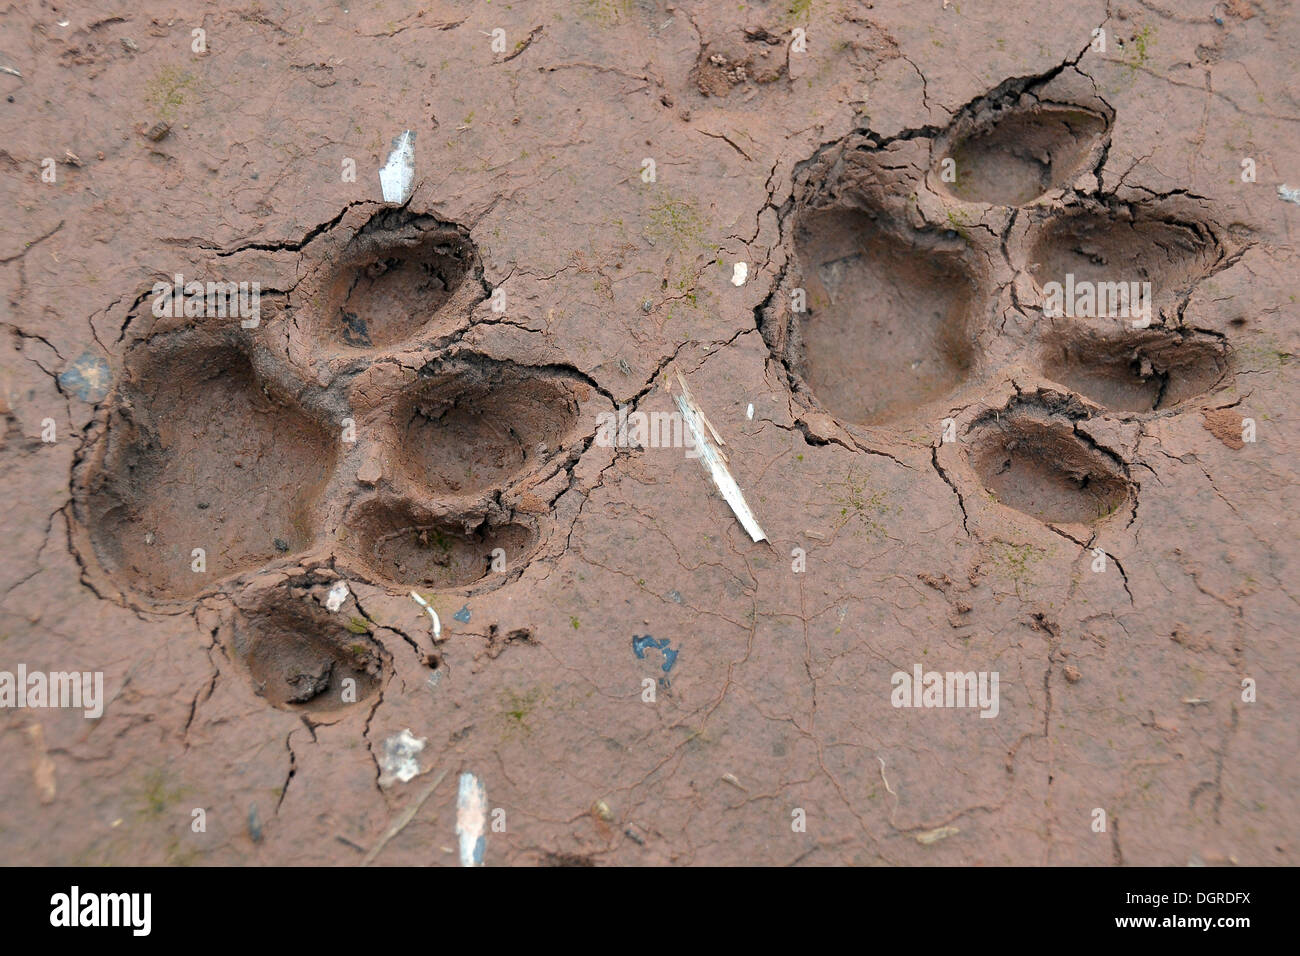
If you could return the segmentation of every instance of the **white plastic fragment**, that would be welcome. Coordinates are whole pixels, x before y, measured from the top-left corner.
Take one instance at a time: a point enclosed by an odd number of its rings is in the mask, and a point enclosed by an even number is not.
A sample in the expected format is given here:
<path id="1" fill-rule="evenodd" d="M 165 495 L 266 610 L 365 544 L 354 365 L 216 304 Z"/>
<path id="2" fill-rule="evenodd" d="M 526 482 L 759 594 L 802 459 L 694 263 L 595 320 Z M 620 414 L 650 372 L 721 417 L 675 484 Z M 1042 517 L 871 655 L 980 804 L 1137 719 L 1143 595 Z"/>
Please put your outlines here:
<path id="1" fill-rule="evenodd" d="M 414 178 L 414 149 L 416 133 L 411 130 L 406 130 L 393 139 L 389 156 L 379 175 L 384 201 L 394 203 L 404 203 L 411 195 Z"/>
<path id="2" fill-rule="evenodd" d="M 765 541 L 766 536 L 746 502 L 742 493 L 725 464 L 725 458 L 705 433 L 705 425 L 712 432 L 712 427 L 697 405 L 679 372 L 677 378 L 682 392 L 674 398 L 693 439 L 696 451 L 703 465 L 721 494 L 754 542 Z"/>
<path id="3" fill-rule="evenodd" d="M 459 854 L 461 865 L 467 867 L 482 866 L 485 848 L 485 829 L 487 817 L 486 796 L 483 783 L 471 773 L 465 772 L 459 777 L 456 830 L 459 842 Z"/>
<path id="4" fill-rule="evenodd" d="M 420 773 L 417 757 L 427 744 L 427 738 L 416 738 L 408 728 L 383 740 L 379 761 L 381 772 L 379 782 L 381 786 L 389 786 L 395 781 L 408 782 Z"/>
<path id="5" fill-rule="evenodd" d="M 736 262 L 733 267 L 733 274 L 731 280 L 733 285 L 739 287 L 744 285 L 747 279 L 748 269 L 747 263 L 743 262 Z"/>
<path id="6" fill-rule="evenodd" d="M 342 581 L 338 581 L 328 592 L 325 603 L 326 608 L 330 613 L 335 613 L 339 610 L 350 594 L 347 584 Z"/>
<path id="7" fill-rule="evenodd" d="M 752 403 L 749 403 L 747 409 L 747 419 L 752 420 L 754 413 L 754 407 Z"/>
<path id="8" fill-rule="evenodd" d="M 1287 185 L 1283 184 L 1277 187 L 1277 192 L 1280 199 L 1300 205 L 1300 188 L 1289 188 Z"/>
<path id="9" fill-rule="evenodd" d="M 435 610 L 415 591 L 411 591 L 410 595 L 421 607 L 425 609 L 431 618 L 433 634 L 435 640 L 440 639 L 441 631 L 441 625 L 440 620 Z"/>

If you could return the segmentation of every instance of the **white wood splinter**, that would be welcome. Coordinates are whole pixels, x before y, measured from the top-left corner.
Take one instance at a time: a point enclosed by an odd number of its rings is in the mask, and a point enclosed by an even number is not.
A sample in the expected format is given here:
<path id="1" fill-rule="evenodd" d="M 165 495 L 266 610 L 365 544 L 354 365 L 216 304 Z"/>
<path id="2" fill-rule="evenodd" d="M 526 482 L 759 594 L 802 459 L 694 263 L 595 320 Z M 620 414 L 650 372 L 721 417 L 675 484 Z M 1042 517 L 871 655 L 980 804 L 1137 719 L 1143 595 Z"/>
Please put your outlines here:
<path id="1" fill-rule="evenodd" d="M 679 371 L 676 376 L 682 392 L 674 398 L 692 436 L 700 459 L 719 491 L 754 542 L 767 541 L 766 536 L 746 502 L 742 493 L 727 467 L 725 455 L 710 442 L 706 429 L 719 444 L 725 444 L 721 438 L 698 406 Z"/>

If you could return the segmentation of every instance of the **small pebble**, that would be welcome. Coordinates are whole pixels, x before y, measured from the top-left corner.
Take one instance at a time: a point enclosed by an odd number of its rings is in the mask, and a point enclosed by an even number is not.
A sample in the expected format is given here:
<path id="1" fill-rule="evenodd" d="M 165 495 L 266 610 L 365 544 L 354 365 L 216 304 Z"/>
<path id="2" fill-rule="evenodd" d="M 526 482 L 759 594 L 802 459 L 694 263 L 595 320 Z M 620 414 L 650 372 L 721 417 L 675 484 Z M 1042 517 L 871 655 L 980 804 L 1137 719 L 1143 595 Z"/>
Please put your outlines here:
<path id="1" fill-rule="evenodd" d="M 648 313 L 652 310 L 653 306 L 651 300 L 647 299 L 642 302 L 641 307 L 644 313 Z"/>
<path id="2" fill-rule="evenodd" d="M 276 550 L 282 553 L 287 552 L 290 547 L 288 543 L 282 539 L 278 537 L 274 539 L 273 544 Z"/>
<path id="3" fill-rule="evenodd" d="M 210 507 L 209 503 L 205 502 L 198 502 L 196 507 L 200 510 L 206 510 Z"/>

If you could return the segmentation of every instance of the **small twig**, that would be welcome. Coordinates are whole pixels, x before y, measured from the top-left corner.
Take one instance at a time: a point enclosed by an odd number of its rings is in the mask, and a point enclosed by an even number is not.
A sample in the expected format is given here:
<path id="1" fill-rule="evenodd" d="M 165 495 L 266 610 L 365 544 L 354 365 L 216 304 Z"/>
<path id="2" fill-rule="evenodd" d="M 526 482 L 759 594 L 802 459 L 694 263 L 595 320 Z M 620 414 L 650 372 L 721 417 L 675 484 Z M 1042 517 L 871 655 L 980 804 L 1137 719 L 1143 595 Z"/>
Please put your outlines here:
<path id="1" fill-rule="evenodd" d="M 437 642 L 441 636 L 441 625 L 440 620 L 434 608 L 415 591 L 411 591 L 410 595 L 421 607 L 425 609 L 431 618 L 433 635 L 434 641 Z"/>
<path id="2" fill-rule="evenodd" d="M 885 761 L 878 755 L 878 760 L 880 763 L 880 772 L 882 780 L 886 788 L 887 792 L 895 797 L 894 807 L 889 816 L 889 822 L 891 826 L 895 826 L 893 818 L 898 806 L 898 796 L 892 789 L 885 775 Z"/>
<path id="3" fill-rule="evenodd" d="M 413 801 L 411 805 L 396 818 L 373 848 L 366 855 L 362 862 L 361 866 L 367 866 L 380 854 L 389 841 L 404 829 L 411 821 L 419 810 L 446 776 L 447 771 L 443 769 L 422 794 Z"/>
<path id="4" fill-rule="evenodd" d="M 885 764 L 884 759 L 878 756 L 878 760 L 881 766 L 881 776 L 887 791 L 889 793 L 897 798 L 896 794 L 892 789 L 885 775 Z"/>
<path id="5" fill-rule="evenodd" d="M 748 793 L 748 790 L 739 781 L 733 773 L 724 773 L 720 779 L 745 792 Z"/>

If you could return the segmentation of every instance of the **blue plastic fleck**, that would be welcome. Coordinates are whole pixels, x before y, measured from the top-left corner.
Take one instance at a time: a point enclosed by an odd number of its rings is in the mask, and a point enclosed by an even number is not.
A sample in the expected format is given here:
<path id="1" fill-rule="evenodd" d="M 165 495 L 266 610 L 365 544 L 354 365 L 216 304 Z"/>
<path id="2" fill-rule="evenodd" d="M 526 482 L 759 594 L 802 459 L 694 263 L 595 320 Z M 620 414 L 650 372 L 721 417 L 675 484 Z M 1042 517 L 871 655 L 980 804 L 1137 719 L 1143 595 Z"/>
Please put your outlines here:
<path id="1" fill-rule="evenodd" d="M 454 619 L 463 623 L 468 623 L 471 618 L 471 613 L 467 605 L 464 606 L 453 615 Z"/>
<path id="2" fill-rule="evenodd" d="M 655 639 L 651 635 L 639 636 L 634 635 L 632 641 L 634 653 L 638 659 L 645 659 L 645 649 L 650 648 L 660 649 L 664 659 L 662 670 L 666 673 L 670 671 L 675 664 L 680 651 L 669 648 L 671 640 L 666 638 L 662 639 Z"/>
<path id="3" fill-rule="evenodd" d="M 108 363 L 102 358 L 91 352 L 85 352 L 57 378 L 62 389 L 75 395 L 83 401 L 92 404 L 102 401 L 108 394 L 111 384 L 111 372 Z"/>
<path id="4" fill-rule="evenodd" d="M 634 653 L 638 659 L 645 659 L 645 648 L 662 648 L 668 646 L 669 640 L 665 639 L 661 642 L 649 635 L 642 637 L 634 635 L 632 642 Z"/>

